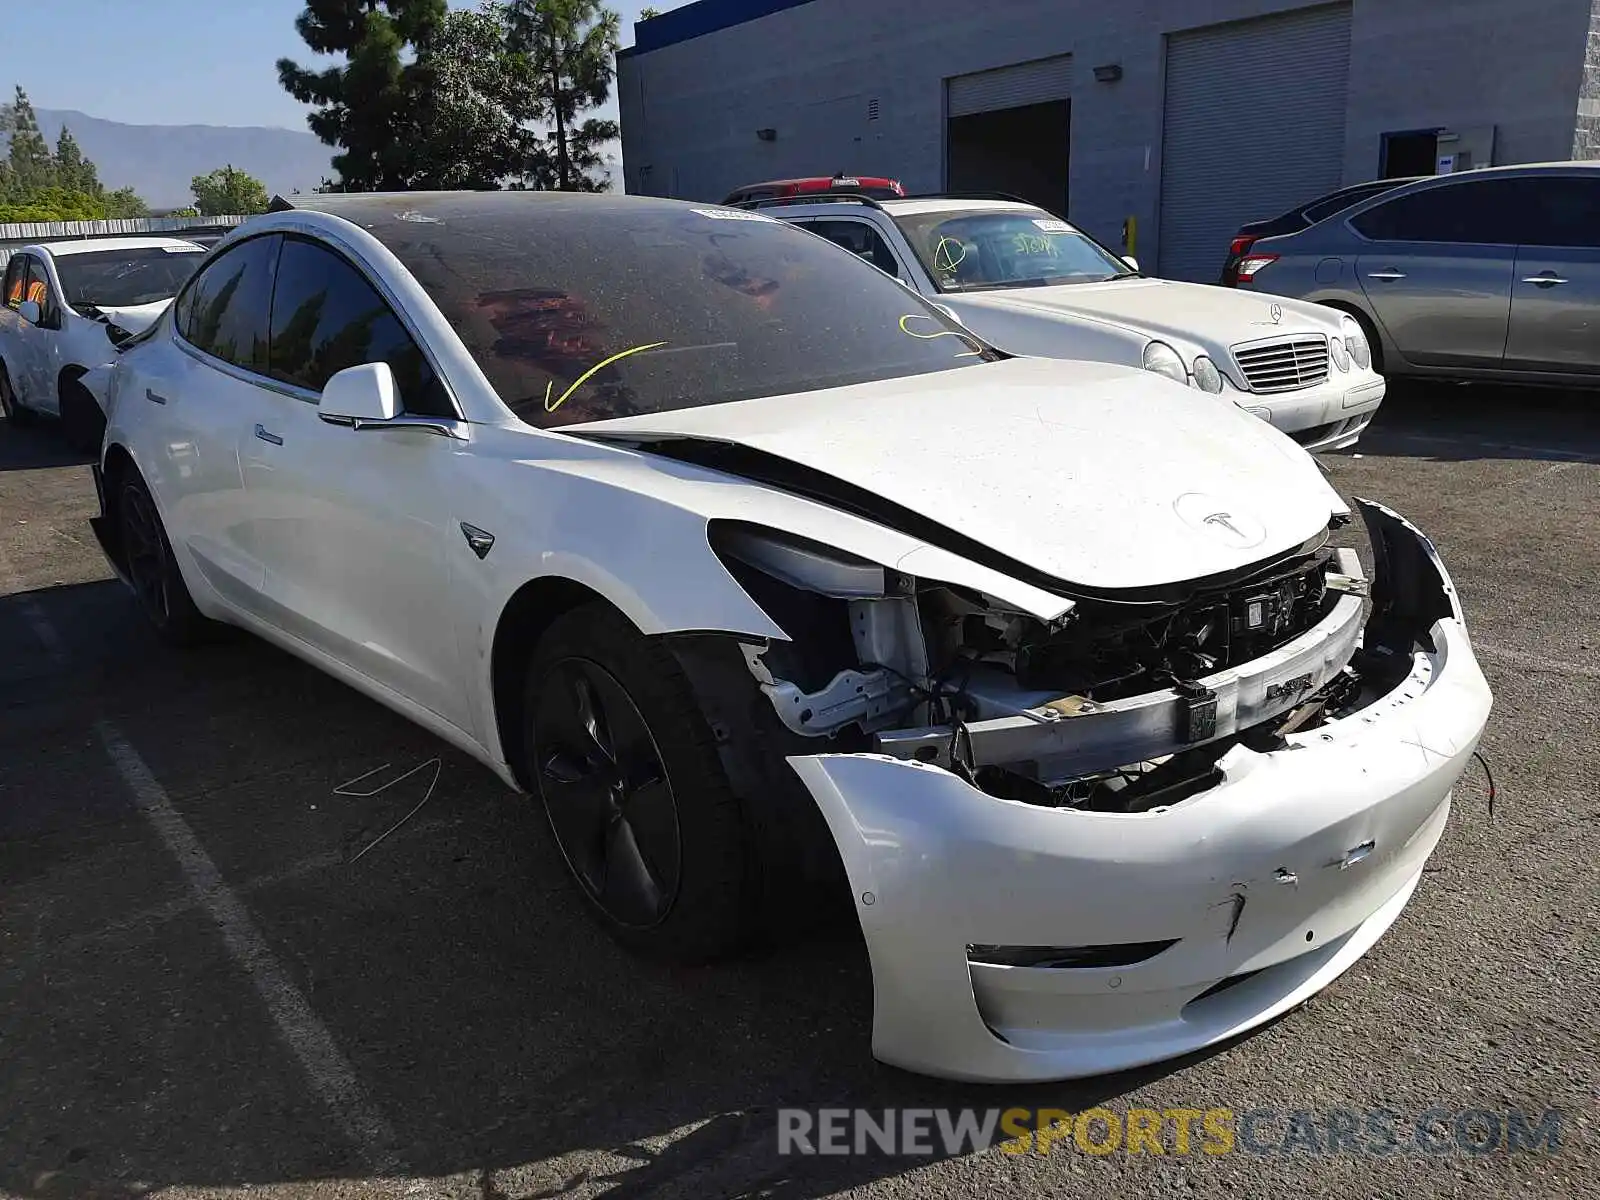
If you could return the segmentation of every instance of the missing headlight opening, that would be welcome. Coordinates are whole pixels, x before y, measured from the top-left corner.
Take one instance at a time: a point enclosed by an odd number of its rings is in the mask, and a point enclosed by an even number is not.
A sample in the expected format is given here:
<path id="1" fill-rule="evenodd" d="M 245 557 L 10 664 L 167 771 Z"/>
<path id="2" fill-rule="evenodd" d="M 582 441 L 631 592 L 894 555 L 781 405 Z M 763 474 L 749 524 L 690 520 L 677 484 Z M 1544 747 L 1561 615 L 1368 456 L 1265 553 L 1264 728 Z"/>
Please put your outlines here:
<path id="1" fill-rule="evenodd" d="M 789 730 L 808 739 L 847 738 L 854 749 L 864 735 L 876 752 L 946 767 L 992 796 L 1042 806 L 1109 812 L 1145 812 L 1180 803 L 1221 783 L 1220 761 L 1235 745 L 1265 752 L 1371 704 L 1404 678 L 1437 604 L 1423 598 L 1400 605 L 1378 594 L 1373 626 L 1362 632 L 1368 585 L 1354 551 L 1317 544 L 1226 579 L 1201 581 L 1182 594 L 1166 588 L 1160 597 L 1079 597 L 1061 619 L 1048 623 L 971 589 L 907 575 L 789 535 L 730 522 L 714 528 L 713 543 L 729 570 L 791 639 L 742 647 L 749 669 Z"/>

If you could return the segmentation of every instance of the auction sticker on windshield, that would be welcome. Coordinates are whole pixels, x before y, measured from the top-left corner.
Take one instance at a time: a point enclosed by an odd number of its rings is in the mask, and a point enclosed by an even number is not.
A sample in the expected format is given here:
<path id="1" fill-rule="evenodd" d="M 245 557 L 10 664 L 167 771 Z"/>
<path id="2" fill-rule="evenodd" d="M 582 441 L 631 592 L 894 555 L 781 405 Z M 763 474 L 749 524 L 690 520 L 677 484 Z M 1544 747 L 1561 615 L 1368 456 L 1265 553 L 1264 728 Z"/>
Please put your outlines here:
<path id="1" fill-rule="evenodd" d="M 756 213 L 726 209 L 710 209 L 694 208 L 693 212 L 712 219 L 772 222 L 776 219 Z"/>
<path id="2" fill-rule="evenodd" d="M 1053 219 L 1033 219 L 1033 225 L 1043 231 L 1053 233 L 1075 233 L 1075 229 L 1065 220 Z"/>

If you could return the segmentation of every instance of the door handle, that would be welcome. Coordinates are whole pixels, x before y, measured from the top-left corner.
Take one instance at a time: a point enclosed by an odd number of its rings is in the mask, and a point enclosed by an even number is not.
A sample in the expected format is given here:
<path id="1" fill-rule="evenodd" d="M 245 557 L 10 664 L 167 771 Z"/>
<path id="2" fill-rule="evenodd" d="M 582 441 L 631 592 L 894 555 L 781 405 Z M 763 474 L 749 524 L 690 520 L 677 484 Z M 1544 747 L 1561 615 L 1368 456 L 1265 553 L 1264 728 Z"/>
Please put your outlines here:
<path id="1" fill-rule="evenodd" d="M 1567 279 L 1558 276 L 1549 270 L 1539 275 L 1524 278 L 1520 281 L 1525 284 L 1531 284 L 1542 287 L 1548 287 L 1568 283 Z"/>
<path id="2" fill-rule="evenodd" d="M 1406 278 L 1405 274 L 1395 269 L 1391 268 L 1384 271 L 1369 274 L 1369 278 L 1386 282 L 1390 281 L 1394 281 Z"/>
<path id="3" fill-rule="evenodd" d="M 283 439 L 279 436 L 270 432 L 262 425 L 258 423 L 255 425 L 254 432 L 256 438 L 274 445 L 283 446 Z"/>
<path id="4" fill-rule="evenodd" d="M 165 405 L 168 403 L 167 398 L 155 392 L 151 389 L 147 387 L 145 391 L 145 396 L 148 401 L 161 405 Z"/>

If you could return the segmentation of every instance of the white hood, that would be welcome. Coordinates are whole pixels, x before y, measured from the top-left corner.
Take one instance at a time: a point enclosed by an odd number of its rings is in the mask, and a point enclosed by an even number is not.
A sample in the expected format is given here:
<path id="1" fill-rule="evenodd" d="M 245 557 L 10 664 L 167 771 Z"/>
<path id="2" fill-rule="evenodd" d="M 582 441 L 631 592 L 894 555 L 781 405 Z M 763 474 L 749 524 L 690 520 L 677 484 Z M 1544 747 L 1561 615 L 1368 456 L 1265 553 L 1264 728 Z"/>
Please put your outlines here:
<path id="1" fill-rule="evenodd" d="M 1312 330 L 1332 334 L 1338 331 L 1340 314 L 1323 306 L 1231 288 L 1154 279 L 1130 280 L 968 292 L 940 298 L 979 308 L 1071 314 L 1110 321 L 1167 341 L 1198 343 L 1215 355 L 1236 343 Z M 1271 308 L 1279 305 L 1281 320 L 1274 323 Z"/>
<path id="2" fill-rule="evenodd" d="M 102 313 L 109 322 L 133 334 L 142 333 L 157 321 L 172 300 L 169 298 L 152 304 L 118 307 L 101 307 L 97 310 Z"/>
<path id="3" fill-rule="evenodd" d="M 566 433 L 653 433 L 728 442 L 777 456 L 864 489 L 1058 580 L 1093 589 L 1136 589 L 1203 578 L 1260 562 L 1317 536 L 1345 506 L 1307 453 L 1270 426 L 1227 402 L 1134 369 L 1077 361 L 1017 359 L 880 383 L 576 425 Z"/>

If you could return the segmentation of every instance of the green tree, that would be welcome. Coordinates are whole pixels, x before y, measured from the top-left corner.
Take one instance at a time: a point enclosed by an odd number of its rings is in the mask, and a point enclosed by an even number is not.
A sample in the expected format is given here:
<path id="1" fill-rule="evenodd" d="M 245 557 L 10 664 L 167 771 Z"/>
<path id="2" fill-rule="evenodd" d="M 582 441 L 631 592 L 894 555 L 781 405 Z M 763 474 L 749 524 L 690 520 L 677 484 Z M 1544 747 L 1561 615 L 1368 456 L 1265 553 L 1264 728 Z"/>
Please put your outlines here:
<path id="1" fill-rule="evenodd" d="M 474 10 L 452 10 L 438 28 L 420 62 L 430 71 L 432 86 L 414 110 L 415 129 L 409 140 L 413 150 L 411 187 L 447 189 L 495 189 L 508 177 L 525 175 L 529 162 L 540 152 L 540 139 L 528 126 L 540 113 L 537 81 L 527 60 L 509 50 L 510 26 L 507 4 L 489 0 Z"/>
<path id="2" fill-rule="evenodd" d="M 55 179 L 60 187 L 93 195 L 99 195 L 104 191 L 94 163 L 85 158 L 69 128 L 64 124 L 57 140 L 53 166 Z"/>
<path id="3" fill-rule="evenodd" d="M 270 198 L 263 184 L 254 177 L 229 165 L 208 174 L 192 177 L 191 188 L 200 215 L 247 215 L 265 212 L 269 206 Z"/>
<path id="4" fill-rule="evenodd" d="M 280 84 L 298 100 L 315 107 L 307 125 L 325 143 L 343 150 L 332 159 L 342 187 L 355 191 L 403 189 L 409 185 L 414 148 L 410 143 L 416 106 L 430 91 L 431 71 L 425 53 L 447 13 L 446 0 L 309 0 L 294 24 L 308 47 L 316 53 L 342 55 L 343 63 L 320 70 L 305 69 L 287 57 L 277 62 Z M 404 61 L 406 50 L 416 53 L 412 62 Z"/>
<path id="5" fill-rule="evenodd" d="M 132 187 L 124 187 L 108 193 L 104 197 L 107 218 L 113 219 L 146 217 L 150 215 L 150 209 L 147 203 L 137 195 Z"/>
<path id="6" fill-rule="evenodd" d="M 18 84 L 13 103 L 4 109 L 3 131 L 9 136 L 8 173 L 9 186 L 13 196 L 25 197 L 56 184 L 54 164 L 48 145 L 40 131 L 34 111 L 24 89 Z"/>
<path id="7" fill-rule="evenodd" d="M 600 190 L 606 185 L 591 174 L 602 166 L 601 148 L 619 135 L 615 120 L 579 117 L 608 101 L 614 74 L 614 61 L 619 39 L 619 15 L 596 0 L 513 0 L 509 7 L 511 50 L 523 56 L 535 74 L 542 111 L 540 115 L 553 131 L 547 136 L 548 164 L 536 163 L 530 182 L 537 186 L 586 191 Z"/>

